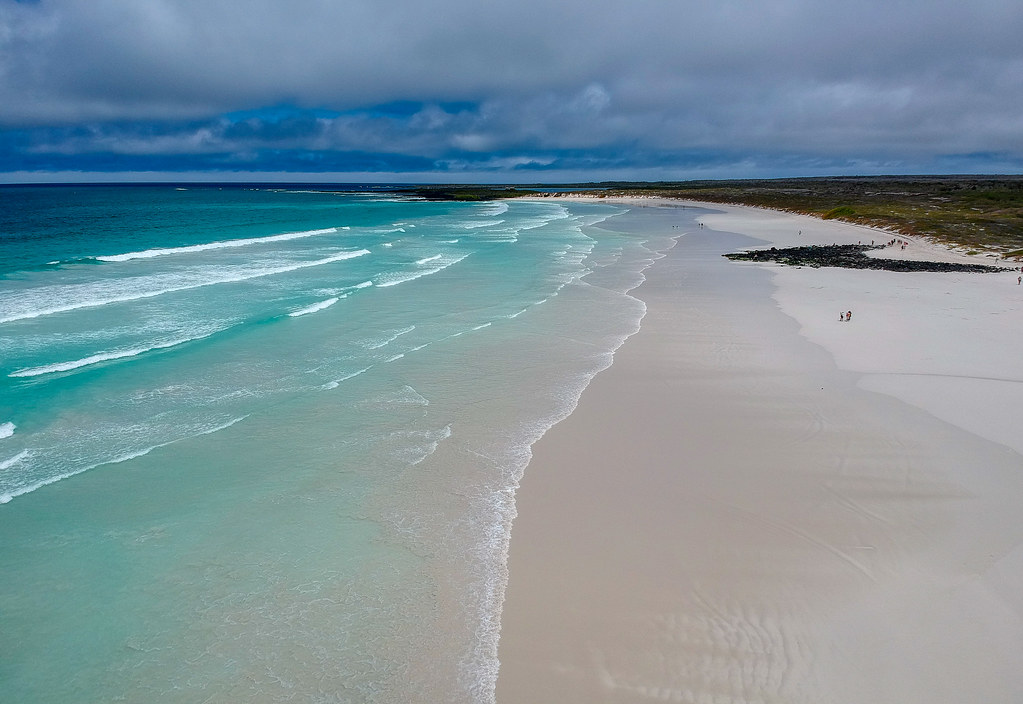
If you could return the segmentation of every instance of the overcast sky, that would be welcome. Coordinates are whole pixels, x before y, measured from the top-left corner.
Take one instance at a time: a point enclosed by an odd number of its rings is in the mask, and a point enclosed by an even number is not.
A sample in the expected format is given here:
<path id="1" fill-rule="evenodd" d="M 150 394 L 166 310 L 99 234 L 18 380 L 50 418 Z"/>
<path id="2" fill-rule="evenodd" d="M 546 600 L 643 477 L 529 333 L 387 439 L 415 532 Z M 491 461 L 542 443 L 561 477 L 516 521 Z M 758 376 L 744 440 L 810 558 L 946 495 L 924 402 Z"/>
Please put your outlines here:
<path id="1" fill-rule="evenodd" d="M 636 180 L 890 173 L 1023 173 L 1023 3 L 1018 0 L 621 0 L 151 0 L 0 0 L 0 181 L 153 179 L 241 179 L 373 181 L 540 182 L 616 179 Z"/>

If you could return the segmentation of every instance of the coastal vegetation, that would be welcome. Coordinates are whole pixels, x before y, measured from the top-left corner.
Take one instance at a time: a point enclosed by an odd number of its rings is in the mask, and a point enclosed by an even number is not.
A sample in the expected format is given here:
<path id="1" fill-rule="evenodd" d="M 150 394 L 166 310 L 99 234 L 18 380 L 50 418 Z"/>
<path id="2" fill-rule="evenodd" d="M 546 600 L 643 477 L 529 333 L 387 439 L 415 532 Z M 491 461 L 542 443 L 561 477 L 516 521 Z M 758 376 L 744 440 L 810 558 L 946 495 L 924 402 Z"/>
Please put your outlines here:
<path id="1" fill-rule="evenodd" d="M 404 194 L 435 201 L 480 201 L 519 197 L 530 194 L 529 189 L 518 189 L 513 187 L 463 186 L 440 186 L 422 185 L 410 189 Z"/>

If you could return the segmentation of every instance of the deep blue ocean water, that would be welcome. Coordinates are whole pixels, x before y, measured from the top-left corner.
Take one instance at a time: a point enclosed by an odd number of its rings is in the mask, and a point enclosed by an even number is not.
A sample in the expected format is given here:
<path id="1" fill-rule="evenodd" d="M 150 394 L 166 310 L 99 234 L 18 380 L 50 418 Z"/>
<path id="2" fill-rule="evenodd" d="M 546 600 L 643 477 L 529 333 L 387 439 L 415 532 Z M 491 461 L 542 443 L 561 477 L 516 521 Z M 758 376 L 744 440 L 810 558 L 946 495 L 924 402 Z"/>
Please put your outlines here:
<path id="1" fill-rule="evenodd" d="M 0 187 L 0 700 L 23 702 L 311 702 L 492 701 L 506 554 L 516 488 L 529 459 L 529 445 L 572 410 L 584 387 L 639 324 L 645 306 L 628 294 L 649 264 L 672 244 L 668 224 L 661 235 L 636 234 L 625 208 L 608 204 L 535 201 L 440 203 L 406 199 L 381 191 L 348 194 L 265 187 Z"/>

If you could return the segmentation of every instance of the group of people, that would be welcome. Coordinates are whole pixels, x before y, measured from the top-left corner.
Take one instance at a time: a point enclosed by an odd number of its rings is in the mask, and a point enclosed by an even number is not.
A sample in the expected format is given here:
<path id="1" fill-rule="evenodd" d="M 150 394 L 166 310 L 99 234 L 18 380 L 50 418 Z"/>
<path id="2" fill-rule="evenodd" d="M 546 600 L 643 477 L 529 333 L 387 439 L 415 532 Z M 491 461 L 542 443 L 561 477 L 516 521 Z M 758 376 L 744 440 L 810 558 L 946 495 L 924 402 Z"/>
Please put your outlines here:
<path id="1" fill-rule="evenodd" d="M 840 312 L 839 320 L 847 322 L 851 320 L 851 310 L 844 312 Z"/>

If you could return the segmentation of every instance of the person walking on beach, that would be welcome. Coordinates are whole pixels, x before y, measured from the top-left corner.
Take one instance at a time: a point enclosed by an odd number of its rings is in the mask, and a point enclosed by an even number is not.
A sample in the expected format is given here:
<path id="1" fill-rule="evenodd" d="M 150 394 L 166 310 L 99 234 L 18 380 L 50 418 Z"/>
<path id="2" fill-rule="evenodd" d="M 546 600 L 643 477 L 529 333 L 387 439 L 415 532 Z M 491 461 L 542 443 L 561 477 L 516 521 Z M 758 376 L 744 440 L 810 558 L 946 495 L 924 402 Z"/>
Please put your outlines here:
<path id="1" fill-rule="evenodd" d="M 846 312 L 845 320 L 847 321 L 847 322 L 851 320 L 851 311 L 852 310 Z"/>

